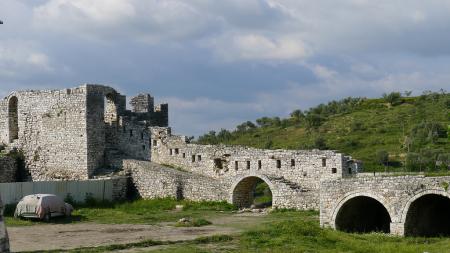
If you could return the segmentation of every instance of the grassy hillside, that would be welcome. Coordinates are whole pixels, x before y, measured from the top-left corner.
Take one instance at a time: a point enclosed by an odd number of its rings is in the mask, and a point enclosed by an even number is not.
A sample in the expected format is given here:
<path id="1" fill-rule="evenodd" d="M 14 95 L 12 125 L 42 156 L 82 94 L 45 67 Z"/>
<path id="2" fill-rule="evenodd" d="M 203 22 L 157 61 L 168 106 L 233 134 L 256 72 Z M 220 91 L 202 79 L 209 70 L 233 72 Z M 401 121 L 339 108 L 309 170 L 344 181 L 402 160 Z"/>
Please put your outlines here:
<path id="1" fill-rule="evenodd" d="M 445 92 L 428 92 L 418 97 L 403 97 L 400 93 L 394 92 L 378 99 L 350 98 L 319 105 L 306 111 L 296 110 L 291 113 L 291 117 L 285 119 L 264 117 L 259 119 L 254 123 L 249 121 L 238 125 L 234 131 L 228 131 L 223 129 L 217 133 L 212 131 L 198 138 L 197 142 L 204 144 L 215 144 L 219 143 L 250 146 L 260 148 L 279 149 L 309 149 L 313 148 L 337 150 L 352 155 L 355 159 L 362 160 L 367 171 L 429 171 L 446 170 L 450 164 L 450 94 Z"/>

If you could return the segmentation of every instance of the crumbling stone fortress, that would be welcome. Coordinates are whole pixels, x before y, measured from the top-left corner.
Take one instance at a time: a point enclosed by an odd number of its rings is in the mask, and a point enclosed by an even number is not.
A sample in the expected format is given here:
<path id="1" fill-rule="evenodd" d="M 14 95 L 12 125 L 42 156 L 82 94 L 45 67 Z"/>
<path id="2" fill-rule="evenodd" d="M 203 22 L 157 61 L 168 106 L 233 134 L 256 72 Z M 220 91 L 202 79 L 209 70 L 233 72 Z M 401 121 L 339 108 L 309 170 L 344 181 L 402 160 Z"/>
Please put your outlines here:
<path id="1" fill-rule="evenodd" d="M 0 140 L 9 150 L 16 149 L 22 151 L 25 157 L 27 171 L 26 176 L 29 180 L 37 181 L 61 179 L 84 179 L 91 178 L 101 170 L 107 168 L 120 166 L 120 158 L 126 157 L 145 160 L 150 160 L 150 143 L 147 128 L 153 126 L 168 126 L 168 105 L 164 104 L 154 107 L 154 99 L 148 94 L 142 94 L 131 99 L 132 111 L 126 110 L 126 98 L 110 87 L 86 84 L 77 88 L 47 91 L 20 91 L 12 93 L 0 103 Z M 6 179 L 10 179 L 14 175 L 9 174 Z"/>
<path id="2" fill-rule="evenodd" d="M 241 208 L 252 205 L 256 183 L 261 180 L 267 183 L 272 193 L 272 206 L 278 208 L 312 209 L 320 211 L 320 221 L 322 226 L 353 232 L 381 231 L 399 235 L 416 235 L 423 236 L 450 235 L 450 195 L 448 191 L 450 177 L 398 176 L 387 175 L 376 176 L 362 172 L 361 165 L 350 157 L 334 151 L 308 150 L 265 150 L 235 146 L 190 144 L 185 136 L 173 135 L 168 125 L 168 104 L 154 106 L 153 96 L 142 94 L 130 99 L 131 110 L 126 110 L 126 98 L 110 87 L 88 84 L 77 88 L 54 91 L 33 91 L 13 92 L 0 103 L 0 127 L 1 139 L 7 151 L 18 150 L 24 153 L 26 179 L 35 181 L 50 180 L 71 180 L 88 179 L 118 170 L 130 177 L 137 192 L 144 198 L 171 197 L 181 199 L 227 201 Z M 0 180 L 12 181 L 17 179 L 17 164 L 8 157 L 0 158 Z"/>

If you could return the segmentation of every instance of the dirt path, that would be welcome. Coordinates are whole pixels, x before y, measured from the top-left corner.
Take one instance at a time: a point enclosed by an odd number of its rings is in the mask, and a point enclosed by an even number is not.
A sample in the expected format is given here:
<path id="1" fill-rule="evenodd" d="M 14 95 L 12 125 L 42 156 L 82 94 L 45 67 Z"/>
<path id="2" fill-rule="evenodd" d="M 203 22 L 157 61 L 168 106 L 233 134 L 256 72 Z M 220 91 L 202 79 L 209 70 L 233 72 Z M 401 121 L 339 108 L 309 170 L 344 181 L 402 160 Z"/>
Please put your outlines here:
<path id="1" fill-rule="evenodd" d="M 249 225 L 257 223 L 263 215 L 247 214 L 240 215 L 232 215 L 211 220 L 213 225 L 195 228 L 196 227 L 187 228 L 170 226 L 169 224 L 151 225 L 119 224 L 107 224 L 85 223 L 73 224 L 41 225 L 18 227 L 12 227 L 8 228 L 11 248 L 12 252 L 42 250 L 69 249 L 84 247 L 91 247 L 115 244 L 123 244 L 144 241 L 142 240 L 170 241 L 192 240 L 199 237 L 223 234 L 231 234 L 240 232 Z"/>

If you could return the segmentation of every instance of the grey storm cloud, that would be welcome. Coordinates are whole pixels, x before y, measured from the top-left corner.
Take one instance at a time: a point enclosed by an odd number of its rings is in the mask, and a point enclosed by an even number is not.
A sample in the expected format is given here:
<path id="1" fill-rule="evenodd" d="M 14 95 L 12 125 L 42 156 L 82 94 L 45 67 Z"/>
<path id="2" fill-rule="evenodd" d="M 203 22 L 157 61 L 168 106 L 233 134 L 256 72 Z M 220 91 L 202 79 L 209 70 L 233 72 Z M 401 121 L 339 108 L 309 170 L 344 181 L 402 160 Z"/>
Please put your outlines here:
<path id="1" fill-rule="evenodd" d="M 262 116 L 283 116 L 298 108 L 305 109 L 316 104 L 348 96 L 379 96 L 382 92 L 412 90 L 417 94 L 425 90 L 449 89 L 450 45 L 450 2 L 443 0 L 380 1 L 358 0 L 329 1 L 285 0 L 233 0 L 217 1 L 195 0 L 39 0 L 35 1 L 15 0 L 2 0 L 0 4 L 0 20 L 5 21 L 0 27 L 0 95 L 4 96 L 13 90 L 69 87 L 88 82 L 110 84 L 129 96 L 147 90 L 161 102 L 170 102 L 171 123 L 177 132 L 193 135 L 201 134 L 211 129 L 230 128 L 243 121 L 255 119 Z"/>

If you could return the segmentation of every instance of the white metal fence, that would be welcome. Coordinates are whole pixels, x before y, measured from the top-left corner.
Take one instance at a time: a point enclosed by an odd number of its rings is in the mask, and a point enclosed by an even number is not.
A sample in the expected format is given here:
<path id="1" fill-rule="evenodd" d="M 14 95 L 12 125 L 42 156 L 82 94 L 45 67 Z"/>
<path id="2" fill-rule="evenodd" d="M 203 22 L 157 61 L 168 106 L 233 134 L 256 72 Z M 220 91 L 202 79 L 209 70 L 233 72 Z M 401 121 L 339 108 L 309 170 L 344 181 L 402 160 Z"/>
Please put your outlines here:
<path id="1" fill-rule="evenodd" d="M 23 196 L 40 193 L 47 194 L 54 194 L 64 198 L 69 194 L 70 194 L 75 201 L 83 202 L 88 194 L 94 198 L 100 200 L 113 200 L 113 180 L 109 179 L 103 180 L 70 181 L 54 181 L 32 182 L 1 183 L 0 184 L 0 194 L 3 204 L 17 203 Z"/>

